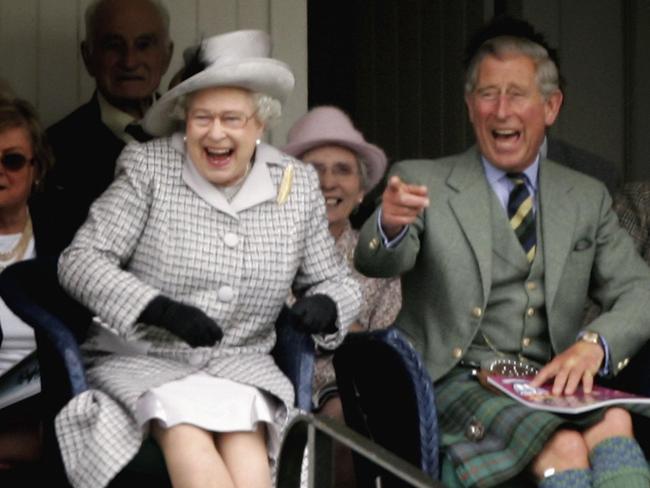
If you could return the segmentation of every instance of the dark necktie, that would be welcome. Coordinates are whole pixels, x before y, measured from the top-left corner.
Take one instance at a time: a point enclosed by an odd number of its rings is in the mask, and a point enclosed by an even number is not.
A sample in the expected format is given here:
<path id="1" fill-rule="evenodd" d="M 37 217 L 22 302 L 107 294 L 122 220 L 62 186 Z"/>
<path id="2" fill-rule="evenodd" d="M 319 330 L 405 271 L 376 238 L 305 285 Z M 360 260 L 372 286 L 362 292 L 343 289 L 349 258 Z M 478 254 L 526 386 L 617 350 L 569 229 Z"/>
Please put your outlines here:
<path id="1" fill-rule="evenodd" d="M 141 142 L 147 142 L 153 138 L 137 123 L 130 123 L 124 128 L 125 132 L 133 137 L 136 141 Z"/>
<path id="2" fill-rule="evenodd" d="M 522 173 L 508 173 L 507 175 L 514 185 L 509 196 L 507 207 L 508 215 L 511 225 L 526 254 L 529 263 L 534 259 L 536 247 L 536 238 L 535 219 L 533 209 L 533 199 L 526 186 L 525 181 L 526 176 Z"/>

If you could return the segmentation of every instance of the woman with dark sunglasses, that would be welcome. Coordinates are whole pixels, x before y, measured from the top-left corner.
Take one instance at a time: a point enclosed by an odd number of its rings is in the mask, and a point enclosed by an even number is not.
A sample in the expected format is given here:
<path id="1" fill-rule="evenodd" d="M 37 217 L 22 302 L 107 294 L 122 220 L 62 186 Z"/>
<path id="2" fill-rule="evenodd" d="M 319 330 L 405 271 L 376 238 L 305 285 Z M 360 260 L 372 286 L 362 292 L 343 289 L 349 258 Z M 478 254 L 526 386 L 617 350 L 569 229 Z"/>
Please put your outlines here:
<path id="1" fill-rule="evenodd" d="M 37 218 L 33 224 L 30 209 L 30 198 L 52 163 L 52 157 L 35 110 L 28 102 L 14 97 L 5 89 L 0 94 L 0 272 L 13 263 L 51 252 L 47 239 L 38 237 L 48 232 Z M 0 387 L 0 469 L 11 467 L 17 462 L 32 460 L 38 456 L 40 448 L 38 395 L 40 388 L 37 362 L 34 353 L 36 346 L 33 330 L 9 310 L 4 301 L 0 300 L 0 386 L 11 375 L 15 373 L 18 364 L 26 367 L 32 380 L 23 385 L 9 397 Z"/>

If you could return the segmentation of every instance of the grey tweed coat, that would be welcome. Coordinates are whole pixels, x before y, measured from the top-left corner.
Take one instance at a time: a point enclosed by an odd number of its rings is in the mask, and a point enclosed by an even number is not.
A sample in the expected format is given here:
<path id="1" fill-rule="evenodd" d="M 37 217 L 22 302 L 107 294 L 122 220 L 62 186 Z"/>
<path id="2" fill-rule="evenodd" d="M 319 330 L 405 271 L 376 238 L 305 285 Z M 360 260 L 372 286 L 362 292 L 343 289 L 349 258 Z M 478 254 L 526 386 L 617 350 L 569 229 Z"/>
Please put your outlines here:
<path id="1" fill-rule="evenodd" d="M 76 487 L 104 487 L 137 452 L 144 436 L 132 416 L 137 399 L 145 390 L 199 371 L 252 385 L 272 394 L 282 403 L 276 422 L 285 423 L 293 401 L 293 388 L 269 355 L 275 341 L 274 323 L 291 287 L 298 294 L 326 293 L 338 305 L 338 333 L 314 338 L 321 347 L 332 348 L 339 344 L 360 306 L 360 292 L 343 259 L 337 253 L 327 227 L 326 213 L 316 174 L 313 169 L 265 144 L 258 145 L 255 162 L 241 189 L 230 202 L 202 177 L 186 158 L 181 134 L 166 138 L 127 146 L 117 162 L 115 182 L 92 206 L 87 220 L 59 260 L 59 278 L 68 292 L 95 312 L 110 331 L 137 347 L 134 352 L 104 352 L 99 341 L 89 340 L 84 348 L 90 390 L 72 399 L 56 418 L 56 430 L 69 480 Z M 213 347 L 192 348 L 163 329 L 136 322 L 149 301 L 160 293 L 200 308 L 216 321 L 224 331 L 223 341 Z M 285 203 L 276 202 L 278 188 L 288 165 L 294 165 L 293 186 Z"/>

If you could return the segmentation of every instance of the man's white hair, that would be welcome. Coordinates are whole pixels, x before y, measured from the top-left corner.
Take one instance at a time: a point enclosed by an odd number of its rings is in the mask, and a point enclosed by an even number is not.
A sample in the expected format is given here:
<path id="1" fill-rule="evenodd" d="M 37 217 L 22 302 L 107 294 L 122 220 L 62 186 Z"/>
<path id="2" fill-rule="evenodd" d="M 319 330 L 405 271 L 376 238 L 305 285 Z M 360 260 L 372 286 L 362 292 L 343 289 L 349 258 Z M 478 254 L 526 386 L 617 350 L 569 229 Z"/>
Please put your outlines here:
<path id="1" fill-rule="evenodd" d="M 111 0 L 92 0 L 88 5 L 85 11 L 85 41 L 91 51 L 94 38 L 94 34 L 98 20 L 97 17 L 98 12 L 103 3 Z M 169 10 L 168 9 L 162 0 L 145 0 L 155 7 L 162 21 L 167 38 L 169 38 L 170 18 Z"/>

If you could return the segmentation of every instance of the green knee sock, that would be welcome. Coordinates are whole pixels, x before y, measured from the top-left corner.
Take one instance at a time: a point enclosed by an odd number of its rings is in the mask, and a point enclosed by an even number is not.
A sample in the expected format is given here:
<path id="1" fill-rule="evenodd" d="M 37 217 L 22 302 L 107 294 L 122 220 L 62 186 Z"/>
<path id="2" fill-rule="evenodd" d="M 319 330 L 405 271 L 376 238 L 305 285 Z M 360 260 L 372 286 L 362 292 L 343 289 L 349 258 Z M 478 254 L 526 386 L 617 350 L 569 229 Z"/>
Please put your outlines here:
<path id="1" fill-rule="evenodd" d="M 642 450 L 634 439 L 626 437 L 613 437 L 603 441 L 594 447 L 590 454 L 590 461 L 592 468 L 593 487 L 640 488 L 650 488 L 650 472 Z"/>
<path id="2" fill-rule="evenodd" d="M 591 477 L 590 470 L 586 469 L 572 469 L 570 470 L 562 471 L 547 478 L 545 478 L 537 485 L 541 488 L 591 488 Z"/>

